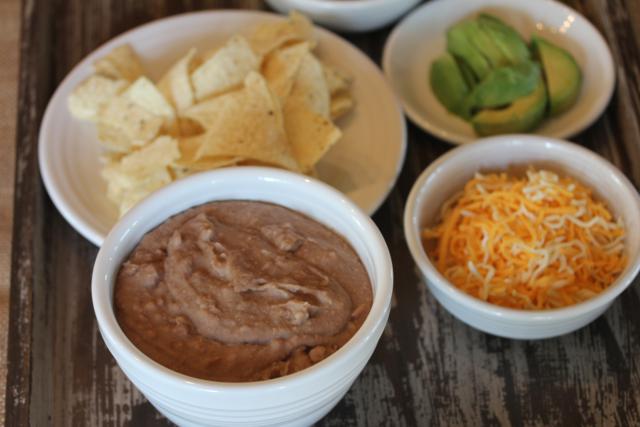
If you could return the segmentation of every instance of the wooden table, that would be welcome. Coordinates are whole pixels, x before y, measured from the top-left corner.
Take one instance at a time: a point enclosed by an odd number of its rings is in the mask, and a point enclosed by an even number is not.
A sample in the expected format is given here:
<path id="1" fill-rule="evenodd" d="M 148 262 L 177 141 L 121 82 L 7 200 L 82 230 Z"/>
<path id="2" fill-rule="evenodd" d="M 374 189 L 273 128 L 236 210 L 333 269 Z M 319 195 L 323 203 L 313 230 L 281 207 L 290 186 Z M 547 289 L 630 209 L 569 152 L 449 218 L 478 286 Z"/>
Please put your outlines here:
<path id="1" fill-rule="evenodd" d="M 345 397 L 320 425 L 578 425 L 640 425 L 640 304 L 638 279 L 605 314 L 583 330 L 559 338 L 532 342 L 513 341 L 483 334 L 457 321 L 435 302 L 418 276 L 402 235 L 403 204 L 416 177 L 431 161 L 452 147 L 409 124 L 407 160 L 394 190 L 373 218 L 384 234 L 392 255 L 396 280 L 393 307 L 387 329 L 370 363 Z M 124 376 L 105 347 L 97 331 L 90 299 L 90 276 L 97 249 L 74 231 L 62 218 L 45 193 L 38 172 L 36 151 L 38 130 L 43 112 L 53 91 L 74 64 L 99 45 L 125 30 L 164 16 L 202 7 L 264 7 L 260 1 L 220 1 L 26 0 L 23 5 L 13 249 L 6 413 L 7 425 L 161 425 L 167 423 Z M 640 182 L 640 2 L 633 0 L 570 0 L 570 4 L 593 22 L 610 44 L 617 66 L 617 90 L 604 116 L 574 139 L 612 161 L 638 186 Z M 378 63 L 388 29 L 367 34 L 345 36 Z"/>

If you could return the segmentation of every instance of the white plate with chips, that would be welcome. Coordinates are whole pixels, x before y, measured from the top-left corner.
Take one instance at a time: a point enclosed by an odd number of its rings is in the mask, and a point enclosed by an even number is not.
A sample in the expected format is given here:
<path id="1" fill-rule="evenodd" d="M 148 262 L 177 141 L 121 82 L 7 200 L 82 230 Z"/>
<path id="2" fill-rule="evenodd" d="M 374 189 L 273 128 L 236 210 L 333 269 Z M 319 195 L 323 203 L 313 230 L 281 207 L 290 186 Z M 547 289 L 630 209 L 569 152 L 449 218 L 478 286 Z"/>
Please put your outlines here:
<path id="1" fill-rule="evenodd" d="M 81 121 L 72 117 L 67 107 L 67 99 L 75 87 L 93 73 L 93 63 L 119 45 L 129 43 L 138 54 L 150 78 L 157 80 L 169 66 L 192 47 L 205 51 L 222 44 L 233 34 L 243 33 L 260 23 L 284 19 L 278 15 L 252 11 L 208 11 L 181 15 L 156 21 L 129 31 L 108 42 L 89 55 L 72 70 L 58 88 L 49 103 L 41 126 L 39 138 L 39 164 L 45 186 L 53 202 L 68 222 L 81 234 L 98 246 L 118 219 L 118 208 L 106 197 L 106 184 L 100 174 L 103 165 L 100 159 L 103 149 L 98 140 L 94 123 Z M 364 211 L 372 215 L 386 198 L 394 184 L 403 164 L 406 147 L 406 131 L 404 118 L 396 98 L 376 65 L 363 53 L 341 38 L 321 28 L 315 28 L 318 44 L 316 55 L 325 62 L 346 72 L 353 77 L 351 93 L 356 103 L 355 109 L 347 116 L 339 119 L 338 125 L 343 132 L 342 138 L 316 166 L 318 178 L 348 195 Z"/>

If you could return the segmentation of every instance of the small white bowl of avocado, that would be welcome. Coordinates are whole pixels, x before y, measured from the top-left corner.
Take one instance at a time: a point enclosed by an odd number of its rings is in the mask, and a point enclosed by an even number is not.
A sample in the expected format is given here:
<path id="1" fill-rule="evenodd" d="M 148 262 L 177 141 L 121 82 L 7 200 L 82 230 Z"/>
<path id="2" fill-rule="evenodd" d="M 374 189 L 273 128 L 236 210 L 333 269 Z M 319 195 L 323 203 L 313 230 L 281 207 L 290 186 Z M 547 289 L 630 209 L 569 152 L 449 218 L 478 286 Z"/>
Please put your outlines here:
<path id="1" fill-rule="evenodd" d="M 412 12 L 393 32 L 384 47 L 383 66 L 387 76 L 403 104 L 406 113 L 412 121 L 437 137 L 457 144 L 470 142 L 482 136 L 528 132 L 558 138 L 567 138 L 581 132 L 600 116 L 608 104 L 615 85 L 614 65 L 607 43 L 589 21 L 572 9 L 553 0 L 536 1 L 520 0 L 435 0 Z"/>

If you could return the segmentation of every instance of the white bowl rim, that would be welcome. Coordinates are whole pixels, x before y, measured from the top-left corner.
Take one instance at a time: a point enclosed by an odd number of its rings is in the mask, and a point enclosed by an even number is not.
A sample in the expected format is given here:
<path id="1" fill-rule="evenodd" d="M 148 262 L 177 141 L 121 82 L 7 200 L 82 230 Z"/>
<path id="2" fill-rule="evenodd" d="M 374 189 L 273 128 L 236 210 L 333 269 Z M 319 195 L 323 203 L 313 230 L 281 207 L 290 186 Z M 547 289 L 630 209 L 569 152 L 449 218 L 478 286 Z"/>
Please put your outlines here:
<path id="1" fill-rule="evenodd" d="M 554 0 L 544 0 L 544 3 L 550 4 L 554 7 L 562 8 L 584 22 L 585 25 L 604 48 L 605 56 L 602 61 L 602 65 L 606 68 L 607 74 L 611 76 L 610 84 L 606 89 L 606 95 L 598 98 L 597 108 L 593 109 L 591 114 L 587 116 L 572 126 L 566 127 L 564 131 L 555 133 L 547 137 L 562 139 L 571 137 L 581 132 L 593 124 L 602 114 L 607 107 L 613 95 L 615 89 L 617 77 L 613 57 L 608 44 L 598 29 L 583 15 L 569 6 Z M 480 136 L 472 137 L 449 131 L 432 123 L 430 119 L 415 109 L 398 92 L 397 96 L 406 114 L 413 123 L 438 138 L 453 144 L 459 145 L 471 143 L 477 140 Z M 382 68 L 387 79 L 392 83 L 391 72 L 391 54 L 398 43 L 402 30 L 401 26 L 407 20 L 411 19 L 424 8 L 451 0 L 433 0 L 417 7 L 407 15 L 395 26 L 384 45 L 382 57 Z M 479 3 L 479 9 L 483 5 Z"/>
<path id="2" fill-rule="evenodd" d="M 253 392 L 266 392 L 278 390 L 296 383 L 312 381 L 322 376 L 326 368 L 344 361 L 348 354 L 362 349 L 369 340 L 374 339 L 371 335 L 388 316 L 393 288 L 393 272 L 391 258 L 385 241 L 376 225 L 367 215 L 342 193 L 327 184 L 306 176 L 275 168 L 252 166 L 243 166 L 209 171 L 193 175 L 174 182 L 152 194 L 143 200 L 120 219 L 107 236 L 97 255 L 93 270 L 91 291 L 94 310 L 103 338 L 136 361 L 136 369 L 165 383 L 197 389 L 203 392 L 216 393 L 246 393 L 248 388 Z M 335 352 L 318 363 L 295 373 L 269 380 L 238 383 L 206 380 L 193 377 L 176 372 L 153 360 L 136 347 L 126 336 L 116 320 L 108 289 L 109 285 L 105 277 L 109 271 L 110 258 L 116 253 L 119 239 L 126 235 L 129 229 L 140 223 L 144 211 L 158 199 L 170 197 L 174 194 L 179 194 L 193 183 L 204 182 L 221 175 L 229 179 L 252 176 L 291 182 L 295 181 L 300 185 L 308 186 L 310 191 L 320 192 L 325 199 L 333 198 L 340 207 L 351 214 L 352 222 L 367 233 L 368 247 L 373 259 L 379 260 L 373 265 L 373 271 L 369 272 L 371 281 L 377 276 L 378 281 L 370 311 L 364 322 L 350 340 Z"/>
<path id="3" fill-rule="evenodd" d="M 517 322 L 544 324 L 581 316 L 611 302 L 630 285 L 640 270 L 640 255 L 634 260 L 629 260 L 630 264 L 620 276 L 606 289 L 591 299 L 566 307 L 542 310 L 522 310 L 503 307 L 480 300 L 455 287 L 436 269 L 424 251 L 421 240 L 413 228 L 413 220 L 417 211 L 417 197 L 422 188 L 435 171 L 457 156 L 487 149 L 498 150 L 511 148 L 524 145 L 538 145 L 542 148 L 545 144 L 583 158 L 598 167 L 604 168 L 619 181 L 628 198 L 629 202 L 635 204 L 635 210 L 640 214 L 640 196 L 634 186 L 622 172 L 607 160 L 590 150 L 574 143 L 543 136 L 523 134 L 512 134 L 478 139 L 475 143 L 456 147 L 438 158 L 423 171 L 414 184 L 407 199 L 404 215 L 404 229 L 405 237 L 414 261 L 432 284 L 454 301 L 474 311 L 481 312 L 486 316 Z M 554 158 L 548 160 L 554 160 L 561 164 L 561 160 Z"/>

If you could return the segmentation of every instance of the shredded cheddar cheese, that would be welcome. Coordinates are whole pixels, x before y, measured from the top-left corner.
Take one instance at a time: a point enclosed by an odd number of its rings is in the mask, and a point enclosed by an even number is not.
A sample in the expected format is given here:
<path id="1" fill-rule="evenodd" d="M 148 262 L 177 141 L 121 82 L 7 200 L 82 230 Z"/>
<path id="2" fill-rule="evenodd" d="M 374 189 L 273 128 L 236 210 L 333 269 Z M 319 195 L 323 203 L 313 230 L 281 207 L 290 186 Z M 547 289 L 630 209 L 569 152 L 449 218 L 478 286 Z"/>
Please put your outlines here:
<path id="1" fill-rule="evenodd" d="M 562 178 L 552 172 L 529 170 L 523 178 L 508 177 L 505 173 L 483 175 L 479 173 L 465 185 L 464 190 L 453 197 L 442 206 L 440 221 L 435 227 L 423 230 L 422 236 L 426 250 L 439 271 L 453 284 L 469 294 L 485 301 L 507 307 L 523 309 L 546 309 L 568 306 L 593 297 L 612 283 L 623 270 L 627 262 L 624 246 L 625 231 L 621 218 L 615 220 L 604 204 L 593 199 L 591 190 L 570 178 Z"/>

